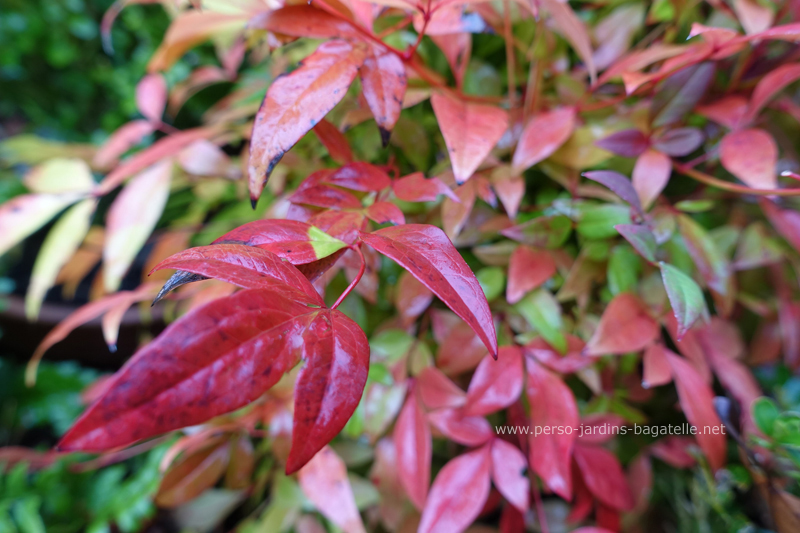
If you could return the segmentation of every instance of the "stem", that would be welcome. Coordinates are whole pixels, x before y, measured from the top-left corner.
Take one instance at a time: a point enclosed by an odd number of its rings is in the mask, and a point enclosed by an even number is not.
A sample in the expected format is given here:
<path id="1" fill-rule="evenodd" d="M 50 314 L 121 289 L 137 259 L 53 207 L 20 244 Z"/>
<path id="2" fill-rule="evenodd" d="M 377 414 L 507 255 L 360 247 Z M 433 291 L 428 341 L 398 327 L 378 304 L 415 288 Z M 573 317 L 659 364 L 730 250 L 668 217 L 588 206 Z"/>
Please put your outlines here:
<path id="1" fill-rule="evenodd" d="M 800 196 L 800 188 L 784 189 L 756 189 L 731 183 L 694 169 L 673 160 L 673 168 L 678 172 L 686 175 L 707 185 L 719 188 L 731 192 L 761 196 L 782 196 L 786 197 L 795 196 Z"/>
<path id="2" fill-rule="evenodd" d="M 361 243 L 350 247 L 351 250 L 355 250 L 358 254 L 361 261 L 361 265 L 358 273 L 355 278 L 344 291 L 330 309 L 336 309 L 355 287 L 360 281 L 366 269 L 366 262 L 360 247 Z"/>

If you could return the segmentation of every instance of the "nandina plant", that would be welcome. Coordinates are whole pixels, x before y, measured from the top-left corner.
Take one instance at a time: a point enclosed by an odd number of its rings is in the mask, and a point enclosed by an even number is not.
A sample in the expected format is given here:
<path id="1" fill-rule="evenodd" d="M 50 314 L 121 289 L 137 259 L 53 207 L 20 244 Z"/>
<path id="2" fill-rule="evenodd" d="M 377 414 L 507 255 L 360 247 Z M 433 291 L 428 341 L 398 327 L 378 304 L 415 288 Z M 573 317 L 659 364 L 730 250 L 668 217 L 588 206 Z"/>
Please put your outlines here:
<path id="1" fill-rule="evenodd" d="M 660 472 L 696 468 L 713 509 L 713 528 L 755 524 L 788 532 L 799 528 L 797 488 L 786 480 L 750 407 L 762 393 L 750 367 L 769 365 L 795 372 L 800 362 L 798 263 L 800 217 L 795 208 L 800 110 L 791 88 L 799 78 L 797 5 L 768 6 L 748 0 L 692 5 L 670 2 L 572 5 L 556 1 L 516 2 L 318 0 L 269 6 L 255 0 L 235 3 L 202 2 L 171 9 L 175 17 L 136 92 L 141 117 L 120 128 L 100 149 L 62 147 L 24 176 L 29 191 L 0 206 L 0 251 L 4 252 L 62 212 L 39 252 L 27 294 L 27 311 L 33 319 L 51 286 L 73 287 L 102 259 L 93 299 L 56 328 L 34 354 L 28 380 L 45 351 L 79 325 L 102 315 L 105 338 L 113 347 L 123 313 L 135 302 L 166 299 L 176 319 L 111 378 L 92 389 L 92 404 L 57 444 L 59 451 L 109 454 L 168 432 L 182 433 L 162 461 L 166 471 L 155 501 L 164 508 L 183 506 L 218 484 L 237 490 L 244 527 L 316 528 L 295 482 L 325 520 L 346 531 L 464 531 L 478 520 L 506 531 L 580 527 L 583 532 L 645 530 Z M 233 89 L 203 115 L 203 125 L 180 131 L 168 122 L 194 92 L 218 82 L 233 82 Z M 762 512 L 724 509 L 718 495 L 725 472 L 744 473 L 735 497 L 763 499 Z M 221 66 L 202 64 L 179 81 L 172 68 L 192 47 L 212 40 Z M 148 277 L 138 288 L 117 290 L 149 238 Z M 186 212 L 157 227 L 173 196 L 186 189 L 196 198 Z M 31 161 L 30 146 L 46 148 L 27 137 L 5 142 L 12 161 Z M 95 213 L 101 200 L 119 189 L 103 217 Z M 105 20 L 109 32 L 117 8 Z"/>

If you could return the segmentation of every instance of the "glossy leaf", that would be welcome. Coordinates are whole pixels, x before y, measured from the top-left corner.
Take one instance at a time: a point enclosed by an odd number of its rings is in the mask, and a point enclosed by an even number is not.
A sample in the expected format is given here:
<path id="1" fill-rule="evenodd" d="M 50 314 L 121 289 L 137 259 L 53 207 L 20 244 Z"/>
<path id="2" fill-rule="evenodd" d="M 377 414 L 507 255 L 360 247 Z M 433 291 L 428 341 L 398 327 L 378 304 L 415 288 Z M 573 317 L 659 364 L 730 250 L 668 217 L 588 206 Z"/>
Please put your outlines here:
<path id="1" fill-rule="evenodd" d="M 497 361 L 485 358 L 481 361 L 471 379 L 466 398 L 465 413 L 469 415 L 483 416 L 496 412 L 509 406 L 517 400 L 522 392 L 523 382 L 523 357 L 520 348 L 512 346 L 504 346 L 499 349 Z"/>
<path id="2" fill-rule="evenodd" d="M 542 161 L 551 155 L 570 138 L 575 127 L 576 111 L 573 107 L 566 107 L 552 110 L 536 116 L 528 123 L 521 134 L 520 139 L 512 160 L 512 167 L 516 173 L 520 173 L 535 164 Z"/>
<path id="3" fill-rule="evenodd" d="M 709 461 L 711 468 L 715 471 L 724 465 L 726 457 L 726 448 L 725 435 L 721 433 L 715 434 L 706 431 L 706 427 L 711 428 L 721 428 L 721 422 L 714 408 L 713 399 L 713 392 L 708 385 L 691 365 L 685 359 L 667 352 L 667 359 L 670 365 L 680 401 L 681 406 L 688 421 L 698 428 L 696 437 L 699 444 Z"/>
<path id="4" fill-rule="evenodd" d="M 635 296 L 629 293 L 622 293 L 614 298 L 607 306 L 593 335 L 587 344 L 586 349 L 587 353 L 593 355 L 621 354 L 639 351 L 660 336 L 660 328 L 657 322 L 653 319 L 644 303 Z"/>
<path id="5" fill-rule="evenodd" d="M 262 288 L 283 292 L 288 296 L 313 305 L 323 306 L 323 302 L 309 281 L 295 268 L 284 262 L 276 255 L 259 248 L 234 244 L 219 244 L 209 246 L 192 248 L 174 255 L 158 264 L 153 270 L 173 269 L 223 281 L 245 288 Z M 179 285 L 174 275 L 165 285 L 157 298 L 158 300 L 167 292 Z"/>
<path id="6" fill-rule="evenodd" d="M 364 96 L 380 130 L 384 146 L 388 144 L 389 136 L 399 117 L 407 85 L 405 66 L 399 57 L 395 54 L 376 46 L 371 46 L 360 72 L 361 82 Z"/>
<path id="7" fill-rule="evenodd" d="M 506 112 L 499 108 L 487 105 L 464 102 L 443 94 L 435 93 L 430 99 L 447 147 L 456 181 L 461 184 L 471 177 L 499 140 L 508 127 L 508 118 Z"/>
<path id="8" fill-rule="evenodd" d="M 527 376 L 527 394 L 531 409 L 531 418 L 532 432 L 529 436 L 530 458 L 531 467 L 551 490 L 566 500 L 571 500 L 572 494 L 571 459 L 575 441 L 578 431 L 570 431 L 565 428 L 576 428 L 579 422 L 578 409 L 572 391 L 560 378 L 529 358 L 526 362 Z M 536 434 L 537 426 L 541 430 Z"/>
<path id="9" fill-rule="evenodd" d="M 326 41 L 294 71 L 272 83 L 256 117 L 251 143 L 248 169 L 251 201 L 256 203 L 274 167 L 283 156 L 301 137 L 318 123 L 345 95 L 365 58 L 367 47 L 363 44 L 352 44 L 342 41 Z"/>
<path id="10" fill-rule="evenodd" d="M 118 195 L 109 210 L 106 221 L 106 241 L 103 251 L 103 280 L 106 291 L 111 292 L 116 290 L 137 254 L 148 238 L 160 218 L 167 201 L 172 173 L 172 161 L 166 159 L 134 177 Z"/>
<path id="11" fill-rule="evenodd" d="M 524 474 L 527 469 L 527 458 L 518 448 L 498 438 L 492 441 L 491 446 L 492 468 L 492 479 L 496 487 L 505 498 L 521 512 L 525 513 L 529 507 L 530 482 Z"/>
<path id="12" fill-rule="evenodd" d="M 324 178 L 324 182 L 341 187 L 353 190 L 368 192 L 373 191 L 380 191 L 390 186 L 391 182 L 389 176 L 381 168 L 367 163 L 359 162 L 351 162 L 334 171 L 328 176 Z"/>
<path id="13" fill-rule="evenodd" d="M 479 283 L 456 249 L 442 231 L 434 226 L 411 224 L 402 226 L 382 229 L 370 234 L 362 233 L 361 239 L 381 253 L 396 261 L 413 275 L 435 294 L 459 316 L 469 324 L 494 356 L 497 352 L 497 341 L 492 316 L 485 297 Z"/>
<path id="14" fill-rule="evenodd" d="M 774 189 L 777 185 L 776 167 L 778 155 L 777 145 L 770 134 L 760 129 L 747 129 L 731 132 L 724 136 L 720 144 L 720 161 L 725 168 L 748 186 L 758 189 Z"/>
<path id="15" fill-rule="evenodd" d="M 445 532 L 459 533 L 467 529 L 478 516 L 489 495 L 490 485 L 491 457 L 489 447 L 485 446 L 479 449 L 460 455 L 446 464 L 439 473 L 433 483 L 418 529 L 419 533 Z"/>
<path id="16" fill-rule="evenodd" d="M 425 507 L 429 488 L 432 451 L 432 440 L 430 428 L 424 412 L 412 392 L 407 399 L 395 425 L 394 434 L 394 443 L 397 453 L 397 471 L 399 480 L 415 507 L 421 510 Z"/>

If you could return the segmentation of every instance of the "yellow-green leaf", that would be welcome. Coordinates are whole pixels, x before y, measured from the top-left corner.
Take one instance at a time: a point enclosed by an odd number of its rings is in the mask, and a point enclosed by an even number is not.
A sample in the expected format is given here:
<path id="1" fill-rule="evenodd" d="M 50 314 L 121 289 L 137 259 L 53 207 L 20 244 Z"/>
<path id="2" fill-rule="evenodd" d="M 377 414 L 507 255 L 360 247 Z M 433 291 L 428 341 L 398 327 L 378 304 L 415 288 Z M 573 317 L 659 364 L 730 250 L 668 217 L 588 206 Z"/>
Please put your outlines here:
<path id="1" fill-rule="evenodd" d="M 14 198 L 0 206 L 0 255 L 4 254 L 13 246 L 40 228 L 66 207 L 79 199 L 79 195 L 71 194 L 60 195 L 42 194 L 25 194 Z"/>
<path id="2" fill-rule="evenodd" d="M 63 157 L 49 160 L 34 168 L 25 176 L 24 181 L 26 187 L 33 192 L 55 194 L 73 192 L 89 192 L 95 185 L 90 168 L 86 162 L 81 159 L 75 158 L 67 159 Z"/>

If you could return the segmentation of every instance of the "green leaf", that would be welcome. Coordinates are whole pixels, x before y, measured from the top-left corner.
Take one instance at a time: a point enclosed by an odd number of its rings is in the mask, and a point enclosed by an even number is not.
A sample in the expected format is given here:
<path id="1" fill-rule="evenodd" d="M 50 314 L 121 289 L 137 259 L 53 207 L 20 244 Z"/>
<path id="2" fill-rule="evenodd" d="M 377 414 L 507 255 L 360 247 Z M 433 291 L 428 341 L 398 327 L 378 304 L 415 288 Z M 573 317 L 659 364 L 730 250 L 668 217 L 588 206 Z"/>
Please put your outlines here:
<path id="1" fill-rule="evenodd" d="M 61 269 L 67 262 L 78 248 L 89 230 L 91 219 L 97 204 L 97 199 L 86 199 L 71 207 L 56 223 L 46 237 L 40 249 L 33 267 L 31 279 L 26 296 L 25 307 L 26 314 L 29 320 L 36 319 L 47 291 L 52 287 Z"/>
<path id="2" fill-rule="evenodd" d="M 416 340 L 405 331 L 397 329 L 392 329 L 383 331 L 374 336 L 370 341 L 371 354 L 373 362 L 383 362 L 390 364 L 400 360 L 410 349 Z"/>
<path id="3" fill-rule="evenodd" d="M 767 436 L 773 436 L 776 421 L 780 414 L 778 408 L 773 400 L 767 397 L 760 397 L 752 404 L 753 419 L 760 430 Z"/>
<path id="4" fill-rule="evenodd" d="M 344 242 L 331 236 L 312 225 L 308 231 L 310 242 L 318 259 L 325 258 L 347 246 Z"/>
<path id="5" fill-rule="evenodd" d="M 605 204 L 601 205 L 588 207 L 583 209 L 581 217 L 575 230 L 584 237 L 588 239 L 603 239 L 616 236 L 617 232 L 615 226 L 622 224 L 631 224 L 630 209 L 628 206 L 613 204 Z"/>
<path id="6" fill-rule="evenodd" d="M 607 274 L 608 286 L 611 293 L 615 296 L 622 292 L 630 291 L 634 292 L 638 282 L 638 277 L 641 273 L 642 265 L 640 258 L 632 249 L 626 246 L 618 246 L 613 249 L 609 259 Z"/>
<path id="7" fill-rule="evenodd" d="M 668 263 L 660 262 L 662 278 L 667 294 L 678 324 L 678 338 L 682 337 L 685 333 L 701 316 L 708 320 L 708 311 L 702 291 L 692 278 Z"/>
<path id="8" fill-rule="evenodd" d="M 487 300 L 491 301 L 503 293 L 506 279 L 503 269 L 499 267 L 487 267 L 480 270 L 476 273 L 476 277 L 482 288 Z"/>
<path id="9" fill-rule="evenodd" d="M 678 210 L 689 213 L 698 213 L 708 211 L 714 207 L 714 202 L 711 200 L 685 200 L 676 203 L 675 206 Z"/>
<path id="10" fill-rule="evenodd" d="M 514 307 L 539 334 L 552 346 L 562 353 L 567 351 L 567 342 L 562 332 L 563 324 L 560 305 L 549 291 L 542 288 L 528 294 L 518 303 Z"/>

